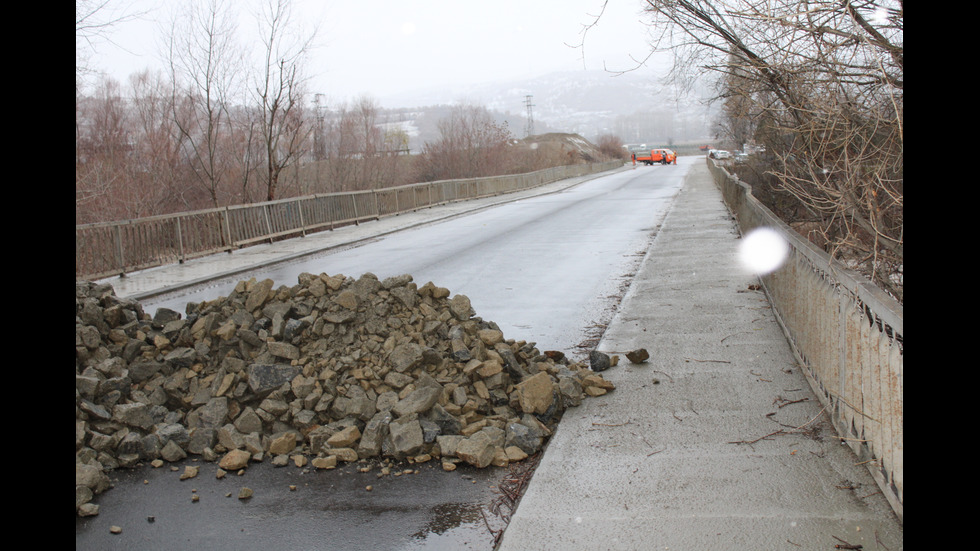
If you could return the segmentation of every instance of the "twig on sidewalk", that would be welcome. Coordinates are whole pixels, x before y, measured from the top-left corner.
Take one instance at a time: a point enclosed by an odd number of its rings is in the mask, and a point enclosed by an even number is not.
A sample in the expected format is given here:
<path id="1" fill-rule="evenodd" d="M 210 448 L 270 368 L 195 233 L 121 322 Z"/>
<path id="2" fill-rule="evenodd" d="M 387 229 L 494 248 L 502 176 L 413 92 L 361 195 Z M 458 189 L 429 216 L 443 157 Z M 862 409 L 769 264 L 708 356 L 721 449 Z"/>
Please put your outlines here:
<path id="1" fill-rule="evenodd" d="M 662 371 L 657 370 L 659 371 L 654 371 L 654 373 L 661 373 L 670 380 L 671 384 L 672 383 L 674 382 L 673 378 L 667 373 Z"/>
<path id="2" fill-rule="evenodd" d="M 730 364 L 730 361 L 722 360 L 706 359 L 688 358 L 684 358 L 685 361 L 690 361 L 706 363 L 726 363 Z"/>
<path id="3" fill-rule="evenodd" d="M 787 431 L 782 429 L 773 432 L 750 441 L 744 440 L 727 442 L 731 444 L 753 444 L 773 436 L 783 434 L 791 434 L 799 431 L 816 420 L 823 413 L 826 408 L 824 407 L 812 418 L 804 424 Z"/>
<path id="4" fill-rule="evenodd" d="M 788 434 L 787 431 L 781 430 L 776 431 L 752 440 L 730 441 L 726 443 L 733 444 L 753 444 L 758 442 L 769 437 L 781 434 Z"/>
<path id="5" fill-rule="evenodd" d="M 782 408 L 785 406 L 797 403 L 809 401 L 809 398 L 805 397 L 797 400 L 787 400 L 781 397 L 777 397 L 774 401 L 774 404 L 779 401 L 781 401 L 780 405 L 778 405 L 778 408 Z"/>
<path id="6" fill-rule="evenodd" d="M 525 490 L 543 454 L 539 452 L 521 462 L 511 464 L 510 471 L 498 486 L 496 490 L 500 495 L 491 502 L 489 510 L 502 519 L 505 523 L 509 523 L 510 518 Z M 506 505 L 509 513 L 504 513 L 501 508 Z"/>
<path id="7" fill-rule="evenodd" d="M 836 544 L 835 547 L 837 549 L 842 549 L 859 550 L 864 548 L 861 544 L 851 544 L 842 539 L 832 535 L 833 538 L 841 542 L 840 544 Z"/>
<path id="8" fill-rule="evenodd" d="M 879 531 L 875 530 L 875 537 L 876 543 L 887 551 L 889 551 L 889 548 L 883 544 L 879 538 L 878 532 Z"/>
<path id="9" fill-rule="evenodd" d="M 626 422 L 617 424 L 609 424 L 592 422 L 593 427 L 594 426 L 617 427 L 622 426 L 629 424 L 632 421 L 628 420 Z"/>

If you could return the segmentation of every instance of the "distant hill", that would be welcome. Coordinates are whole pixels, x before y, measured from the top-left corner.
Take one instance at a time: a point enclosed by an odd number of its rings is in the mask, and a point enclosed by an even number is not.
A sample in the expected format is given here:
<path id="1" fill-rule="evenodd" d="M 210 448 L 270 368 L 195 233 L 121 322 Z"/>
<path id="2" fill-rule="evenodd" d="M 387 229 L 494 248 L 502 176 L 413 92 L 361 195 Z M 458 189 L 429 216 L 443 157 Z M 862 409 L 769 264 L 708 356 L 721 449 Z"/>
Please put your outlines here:
<path id="1" fill-rule="evenodd" d="M 472 86 L 455 91 L 431 90 L 380 99 L 384 106 L 396 112 L 414 113 L 417 120 L 439 106 L 462 103 L 481 105 L 497 113 L 501 120 L 505 120 L 515 137 L 524 137 L 527 124 L 526 96 L 531 96 L 534 133 L 557 132 L 575 133 L 594 141 L 602 134 L 614 134 L 625 142 L 675 143 L 709 139 L 714 112 L 696 98 L 675 99 L 649 72 L 638 71 L 615 75 L 602 71 L 582 71 L 552 73 L 535 78 Z M 427 137 L 423 126 L 416 126 L 417 137 L 422 143 L 433 138 Z"/>

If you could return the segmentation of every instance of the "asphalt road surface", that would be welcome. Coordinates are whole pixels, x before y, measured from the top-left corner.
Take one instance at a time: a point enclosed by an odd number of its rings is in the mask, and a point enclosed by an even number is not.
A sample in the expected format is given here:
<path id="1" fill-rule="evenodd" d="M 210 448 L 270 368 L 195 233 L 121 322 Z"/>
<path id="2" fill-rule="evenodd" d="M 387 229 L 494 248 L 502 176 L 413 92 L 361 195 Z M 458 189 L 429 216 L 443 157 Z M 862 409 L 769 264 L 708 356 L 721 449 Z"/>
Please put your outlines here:
<path id="1" fill-rule="evenodd" d="M 680 158 L 678 165 L 639 167 L 597 178 L 560 192 L 520 200 L 393 234 L 346 249 L 331 251 L 187 291 L 156 301 L 143 301 L 148 313 L 164 306 L 182 312 L 186 304 L 227 295 L 241 278 L 272 279 L 279 285 L 294 285 L 302 272 L 359 277 L 368 271 L 382 278 L 409 273 L 420 286 L 428 281 L 469 297 L 478 316 L 497 323 L 507 337 L 536 343 L 540 350 L 561 350 L 581 360 L 609 321 L 695 158 Z M 189 460 L 173 469 L 144 467 L 111 473 L 115 488 L 95 498 L 101 509 L 98 516 L 76 520 L 76 549 L 252 549 L 257 548 L 370 550 L 453 549 L 492 550 L 495 533 L 506 525 L 488 509 L 509 469 L 442 471 L 437 464 L 414 466 L 409 474 L 378 476 L 380 466 L 371 462 L 329 471 L 314 471 L 294 466 L 251 465 L 242 475 L 231 474 L 220 480 L 215 477 L 217 465 Z M 193 479 L 179 480 L 185 464 L 200 466 L 200 474 Z M 242 486 L 253 490 L 252 498 L 238 499 Z"/>

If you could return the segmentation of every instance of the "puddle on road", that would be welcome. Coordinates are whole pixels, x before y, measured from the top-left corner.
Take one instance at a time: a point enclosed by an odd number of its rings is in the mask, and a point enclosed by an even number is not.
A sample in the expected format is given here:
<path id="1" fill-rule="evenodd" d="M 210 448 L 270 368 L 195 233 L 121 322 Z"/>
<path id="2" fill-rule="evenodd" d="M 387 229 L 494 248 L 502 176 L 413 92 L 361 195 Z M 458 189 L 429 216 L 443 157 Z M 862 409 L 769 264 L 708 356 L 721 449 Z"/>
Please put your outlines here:
<path id="1" fill-rule="evenodd" d="M 490 534 L 490 526 L 497 525 L 496 530 L 502 530 L 504 526 L 500 520 L 488 512 L 484 504 L 460 503 L 448 503 L 435 506 L 430 509 L 429 520 L 422 529 L 412 535 L 412 542 L 402 549 L 493 549 L 495 543 L 494 534 Z"/>
<path id="2" fill-rule="evenodd" d="M 412 534 L 412 538 L 423 539 L 430 533 L 440 535 L 467 523 L 475 523 L 481 518 L 480 511 L 484 508 L 480 505 L 461 503 L 449 503 L 434 506 L 430 510 L 431 520 L 427 522 L 424 529 Z"/>

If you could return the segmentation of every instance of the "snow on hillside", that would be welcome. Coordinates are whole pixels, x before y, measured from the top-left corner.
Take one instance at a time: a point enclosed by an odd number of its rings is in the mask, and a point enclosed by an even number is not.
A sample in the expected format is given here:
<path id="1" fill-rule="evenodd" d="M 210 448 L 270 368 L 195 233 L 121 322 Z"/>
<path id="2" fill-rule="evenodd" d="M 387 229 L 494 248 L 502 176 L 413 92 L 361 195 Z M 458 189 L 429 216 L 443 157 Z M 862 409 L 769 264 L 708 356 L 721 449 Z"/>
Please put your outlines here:
<path id="1" fill-rule="evenodd" d="M 650 73 L 633 72 L 616 75 L 602 71 L 575 71 L 548 74 L 537 78 L 473 86 L 454 91 L 433 90 L 380 99 L 385 108 L 402 108 L 458 104 L 480 105 L 500 114 L 516 137 L 523 137 L 527 120 L 527 103 L 530 98 L 535 133 L 550 132 L 577 133 L 592 141 L 602 134 L 614 134 L 626 142 L 648 141 L 657 142 L 698 140 L 710 135 L 711 111 L 696 98 L 675 99 Z M 420 130 L 419 139 L 426 141 L 425 132 Z"/>

